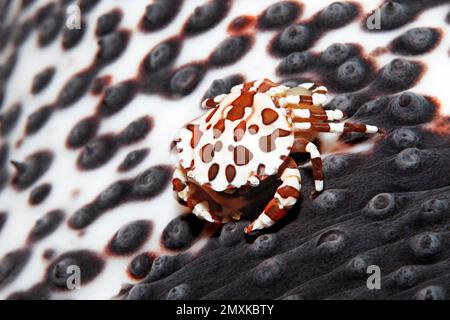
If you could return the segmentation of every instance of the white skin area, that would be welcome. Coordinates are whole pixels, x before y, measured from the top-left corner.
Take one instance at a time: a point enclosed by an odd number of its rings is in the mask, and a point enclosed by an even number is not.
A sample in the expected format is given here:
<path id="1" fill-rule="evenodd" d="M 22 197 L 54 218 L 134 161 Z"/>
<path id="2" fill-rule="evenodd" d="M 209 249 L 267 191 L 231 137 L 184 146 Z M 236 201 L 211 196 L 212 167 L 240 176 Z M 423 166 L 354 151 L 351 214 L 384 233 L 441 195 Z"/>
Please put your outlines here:
<path id="1" fill-rule="evenodd" d="M 120 131 L 132 121 L 142 116 L 153 116 L 155 125 L 150 134 L 143 141 L 120 149 L 108 163 L 95 170 L 80 172 L 75 165 L 79 152 L 65 149 L 65 140 L 72 127 L 82 118 L 92 115 L 101 97 L 87 94 L 68 109 L 54 113 L 50 121 L 34 135 L 26 139 L 20 148 L 13 147 L 22 136 L 28 115 L 42 106 L 53 102 L 67 80 L 92 62 L 97 49 L 94 31 L 98 17 L 116 7 L 121 8 L 124 14 L 119 28 L 126 28 L 132 31 L 130 42 L 122 56 L 102 70 L 98 76 L 111 75 L 113 84 L 134 77 L 142 59 L 154 46 L 178 33 L 194 7 L 207 1 L 187 1 L 172 23 L 162 30 L 154 33 L 137 33 L 137 25 L 149 0 L 117 1 L 103 1 L 92 9 L 86 17 L 88 29 L 81 42 L 68 52 L 61 49 L 61 33 L 48 47 L 37 49 L 37 32 L 32 32 L 20 48 L 17 64 L 7 84 L 2 111 L 19 101 L 23 106 L 22 116 L 6 140 L 12 146 L 9 159 L 21 160 L 39 149 L 50 149 L 56 154 L 51 167 L 33 186 L 48 182 L 52 184 L 52 192 L 41 205 L 34 207 L 28 205 L 29 190 L 20 193 L 7 186 L 0 194 L 0 210 L 8 212 L 8 219 L 0 234 L 0 257 L 11 251 L 24 247 L 27 236 L 35 221 L 51 210 L 61 208 L 70 216 L 82 206 L 89 202 L 111 183 L 118 180 L 133 177 L 155 164 L 176 164 L 176 156 L 169 151 L 170 142 L 182 125 L 206 112 L 199 107 L 203 96 L 213 80 L 237 73 L 241 74 L 248 80 L 266 78 L 276 81 L 275 68 L 281 60 L 268 55 L 266 47 L 276 31 L 259 32 L 253 47 L 240 61 L 230 66 L 210 70 L 191 94 L 179 100 L 168 100 L 156 95 L 139 95 L 120 112 L 101 122 L 98 134 Z M 42 280 L 49 263 L 41 257 L 46 248 L 54 249 L 57 255 L 71 250 L 88 249 L 104 255 L 103 250 L 116 231 L 129 222 L 140 219 L 147 219 L 153 222 L 153 234 L 138 252 L 151 251 L 174 254 L 160 247 L 161 232 L 171 220 L 187 210 L 174 200 L 171 187 L 167 187 L 159 196 L 149 201 L 127 203 L 107 212 L 87 228 L 83 236 L 63 225 L 50 235 L 33 246 L 31 259 L 15 281 L 0 290 L 0 300 L 19 290 L 25 290 Z M 369 34 L 361 30 L 358 21 L 324 35 L 311 49 L 319 53 L 335 42 L 361 43 L 366 53 L 383 46 L 412 27 L 433 27 L 448 30 L 445 19 L 449 7 L 441 6 L 426 11 L 413 22 L 393 31 Z M 248 1 L 235 0 L 229 14 L 214 28 L 198 36 L 186 40 L 174 67 L 198 60 L 206 59 L 212 51 L 227 35 L 227 26 L 236 17 L 242 15 L 257 15 L 274 2 L 269 0 Z M 448 87 L 450 37 L 444 32 L 440 45 L 428 54 L 407 58 L 421 61 L 428 66 L 423 78 L 410 91 L 437 97 L 441 103 L 441 113 L 450 115 L 450 91 Z M 123 283 L 135 282 L 124 272 L 132 256 L 120 257 L 107 257 L 104 270 L 90 283 L 77 290 L 52 294 L 52 298 L 89 299 L 108 299 L 117 293 Z M 117 167 L 129 151 L 145 147 L 150 149 L 150 155 L 136 168 L 126 173 L 117 173 Z M 55 66 L 56 72 L 49 86 L 35 97 L 29 94 L 33 77 L 48 66 Z M 300 19 L 306 20 L 333 1 L 329 0 L 304 1 L 304 12 Z M 321 153 L 324 158 L 339 135 L 324 133 L 319 136 L 327 140 Z M 21 21 L 32 15 L 38 7 L 50 1 L 36 1 L 17 19 Z M 380 67 L 392 61 L 398 55 L 387 53 L 374 58 Z M 368 0 L 361 3 L 364 13 L 369 13 L 383 1 Z M 13 19 L 20 1 L 13 1 L 7 23 Z M 0 55 L 0 63 L 4 62 L 12 50 L 9 46 Z M 373 145 L 369 142 L 355 147 L 352 151 L 367 150 Z M 197 252 L 206 241 L 202 238 L 189 250 Z M 76 190 L 80 191 L 75 197 L 72 193 Z"/>

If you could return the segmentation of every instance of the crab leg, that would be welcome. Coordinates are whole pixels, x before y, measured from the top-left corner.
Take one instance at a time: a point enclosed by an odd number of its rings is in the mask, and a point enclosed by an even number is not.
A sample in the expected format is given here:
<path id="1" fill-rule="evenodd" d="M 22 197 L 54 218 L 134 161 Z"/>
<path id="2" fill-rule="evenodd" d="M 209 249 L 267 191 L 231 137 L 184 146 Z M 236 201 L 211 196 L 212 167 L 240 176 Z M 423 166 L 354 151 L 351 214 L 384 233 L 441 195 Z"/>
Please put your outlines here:
<path id="1" fill-rule="evenodd" d="M 359 123 L 345 122 L 347 123 L 321 123 L 301 122 L 297 122 L 293 124 L 294 129 L 299 131 L 318 132 L 330 132 L 339 133 L 350 132 L 373 133 L 377 133 L 382 131 L 376 126 Z"/>
<path id="2" fill-rule="evenodd" d="M 172 181 L 173 189 L 176 193 L 179 198 L 187 203 L 187 206 L 191 209 L 193 214 L 194 214 L 201 219 L 211 222 L 218 223 L 224 223 L 229 221 L 230 219 L 226 217 L 223 218 L 218 216 L 210 211 L 209 204 L 207 200 L 200 201 L 196 199 L 192 193 L 186 176 L 182 169 L 178 165 L 174 172 Z"/>
<path id="3" fill-rule="evenodd" d="M 310 154 L 312 166 L 313 176 L 314 181 L 315 185 L 315 191 L 320 192 L 323 190 L 324 182 L 323 166 L 321 156 L 319 151 L 316 145 L 306 139 L 299 137 L 297 137 L 294 142 L 294 146 L 293 147 L 292 152 L 299 152 L 303 153 L 306 152 Z"/>
<path id="4" fill-rule="evenodd" d="M 269 227 L 282 218 L 287 212 L 296 202 L 300 195 L 301 183 L 301 179 L 300 172 L 295 162 L 292 158 L 288 157 L 284 165 L 280 170 L 279 177 L 283 183 L 278 187 L 273 199 L 269 202 L 262 213 L 250 225 L 245 228 L 245 233 L 249 233 L 253 231 Z"/>
<path id="5" fill-rule="evenodd" d="M 298 120 L 302 121 L 305 119 L 310 119 L 326 121 L 340 121 L 345 117 L 345 113 L 340 110 L 323 110 L 313 111 L 309 109 L 291 109 L 291 115 L 294 122 L 299 122 Z"/>

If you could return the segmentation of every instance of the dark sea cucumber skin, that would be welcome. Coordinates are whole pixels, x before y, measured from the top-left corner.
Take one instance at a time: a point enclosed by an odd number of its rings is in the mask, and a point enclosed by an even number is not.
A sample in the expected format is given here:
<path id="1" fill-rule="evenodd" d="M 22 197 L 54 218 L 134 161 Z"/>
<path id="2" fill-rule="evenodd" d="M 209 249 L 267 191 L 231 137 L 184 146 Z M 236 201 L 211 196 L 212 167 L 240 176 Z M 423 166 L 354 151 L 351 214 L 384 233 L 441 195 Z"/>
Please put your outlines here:
<path id="1" fill-rule="evenodd" d="M 0 191 L 9 188 L 28 194 L 28 205 L 38 210 L 50 203 L 59 190 L 58 177 L 48 175 L 63 152 L 78 154 L 73 165 L 79 174 L 93 174 L 117 159 L 121 148 L 133 147 L 120 165 L 113 167 L 118 177 L 71 211 L 54 207 L 35 219 L 22 248 L 10 248 L 0 259 L 0 290 L 14 284 L 35 257 L 36 248 L 62 229 L 82 237 L 118 207 L 138 202 L 147 204 L 169 188 L 173 167 L 167 162 L 147 167 L 155 150 L 134 145 L 151 136 L 158 125 L 149 114 L 136 119 L 114 132 L 102 133 L 104 124 L 124 115 L 140 95 L 156 95 L 163 102 L 186 98 L 199 88 L 212 72 L 217 75 L 197 97 L 207 98 L 228 92 L 232 87 L 247 80 L 247 75 L 226 70 L 254 51 L 258 33 L 270 34 L 270 40 L 262 53 L 278 61 L 270 65 L 282 84 L 296 85 L 306 81 L 322 81 L 335 96 L 326 108 L 343 110 L 350 116 L 350 120 L 384 127 L 386 133 L 373 138 L 373 147 L 366 153 L 333 154 L 324 159 L 325 190 L 314 199 L 308 196 L 313 188 L 311 168 L 307 165 L 300 168 L 303 180 L 302 197 L 283 220 L 266 230 L 247 237 L 243 231 L 249 218 L 215 227 L 188 212 L 172 219 L 158 235 L 152 220 L 143 219 L 127 221 L 115 229 L 97 252 L 86 248 L 69 248 L 65 253 L 49 246 L 38 258 L 44 258 L 46 269 L 40 281 L 8 295 L 8 299 L 52 299 L 54 292 L 64 293 L 69 265 L 79 265 L 83 271 L 82 284 L 92 282 L 108 267 L 109 259 L 128 259 L 122 271 L 132 282 L 117 296 L 127 299 L 450 299 L 450 171 L 450 141 L 448 119 L 439 115 L 439 99 L 414 90 L 428 69 L 421 57 L 439 46 L 444 31 L 430 27 L 428 31 L 410 29 L 396 38 L 387 38 L 385 50 L 396 56 L 381 67 L 364 47 L 350 42 L 332 44 L 320 53 L 313 46 L 329 33 L 350 23 L 360 23 L 369 38 L 374 31 L 366 30 L 358 2 L 344 1 L 328 5 L 308 19 L 303 19 L 303 5 L 294 1 L 280 1 L 260 12 L 259 16 L 239 16 L 230 22 L 227 33 L 201 60 L 179 63 L 180 53 L 193 37 L 208 35 L 239 3 L 231 0 L 209 0 L 193 7 L 178 33 L 155 44 L 140 58 L 141 64 L 130 79 L 115 79 L 111 67 L 130 50 L 137 32 L 150 37 L 175 21 L 188 1 L 176 0 L 156 0 L 147 6 L 133 29 L 122 29 L 122 9 L 106 8 L 102 18 L 87 26 L 89 12 L 100 0 L 79 0 L 83 16 L 81 32 L 63 27 L 62 17 L 65 1 L 39 5 L 35 14 L 18 25 L 0 25 L 0 54 L 9 41 L 14 48 L 0 68 L 0 137 L 5 140 L 0 149 Z M 65 54 L 71 54 L 88 37 L 85 28 L 95 32 L 95 54 L 85 69 L 72 71 L 58 87 L 55 98 L 30 112 L 20 101 L 2 106 L 5 89 L 21 62 L 20 47 L 32 32 L 36 32 L 38 47 L 46 50 L 56 41 Z M 19 125 L 23 125 L 23 140 L 35 138 L 39 131 L 55 121 L 87 95 L 99 96 L 91 112 L 79 119 L 65 139 L 65 150 L 36 150 L 17 159 L 8 156 L 21 146 L 10 138 Z M 384 19 L 383 30 L 398 29 L 413 21 L 424 11 L 449 1 L 397 0 L 380 4 Z M 63 71 L 57 65 L 44 68 L 35 74 L 29 90 L 35 96 L 47 94 Z M 372 291 L 367 287 L 368 267 L 374 265 L 381 269 L 381 289 Z M 369 140 L 372 135 L 342 134 L 337 143 L 348 146 Z M 0 209 L 0 236 L 7 232 L 15 211 Z M 209 232 L 205 247 L 193 254 L 191 250 L 205 231 Z M 148 240 L 156 237 L 162 252 L 151 252 L 146 246 Z M 130 176 L 127 172 L 145 164 Z"/>

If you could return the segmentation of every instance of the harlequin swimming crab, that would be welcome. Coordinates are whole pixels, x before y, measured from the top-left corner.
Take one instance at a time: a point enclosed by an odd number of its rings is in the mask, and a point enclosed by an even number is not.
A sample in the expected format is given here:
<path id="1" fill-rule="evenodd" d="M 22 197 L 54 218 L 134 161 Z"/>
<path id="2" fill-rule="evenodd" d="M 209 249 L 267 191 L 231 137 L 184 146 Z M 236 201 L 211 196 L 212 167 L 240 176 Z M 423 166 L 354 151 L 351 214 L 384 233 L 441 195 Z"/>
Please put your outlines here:
<path id="1" fill-rule="evenodd" d="M 275 194 L 263 211 L 250 225 L 245 228 L 246 233 L 269 227 L 282 218 L 296 202 L 300 195 L 301 183 L 301 176 L 296 162 L 289 156 L 293 153 L 306 152 L 310 154 L 316 192 L 321 192 L 324 186 L 321 155 L 313 141 L 318 132 L 355 132 L 376 133 L 380 131 L 378 127 L 360 123 L 340 122 L 345 116 L 341 110 L 323 110 L 327 92 L 326 87 L 310 83 L 304 83 L 292 88 L 277 84 L 269 80 L 265 79 L 246 83 L 233 87 L 228 94 L 224 94 L 205 100 L 202 106 L 212 110 L 183 126 L 175 140 L 179 161 L 173 176 L 173 188 L 180 201 L 187 205 L 195 215 L 210 222 L 223 223 L 240 218 L 239 206 L 247 191 L 260 185 L 266 178 L 275 176 L 281 183 L 276 190 Z"/>

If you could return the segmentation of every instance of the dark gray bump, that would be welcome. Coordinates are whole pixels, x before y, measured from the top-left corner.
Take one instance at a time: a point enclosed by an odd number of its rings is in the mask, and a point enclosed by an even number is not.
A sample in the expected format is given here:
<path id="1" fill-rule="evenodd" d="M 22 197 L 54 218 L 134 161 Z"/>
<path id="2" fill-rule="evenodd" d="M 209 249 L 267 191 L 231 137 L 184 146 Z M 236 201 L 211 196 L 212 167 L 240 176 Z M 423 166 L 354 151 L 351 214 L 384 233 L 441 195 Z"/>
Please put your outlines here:
<path id="1" fill-rule="evenodd" d="M 67 257 L 57 262 L 51 271 L 50 276 L 50 278 L 52 282 L 55 286 L 60 287 L 62 288 L 67 287 L 68 280 L 71 275 L 72 274 L 67 272 L 67 271 L 70 266 L 77 265 L 78 261 L 74 258 Z"/>
<path id="2" fill-rule="evenodd" d="M 287 75 L 296 73 L 304 71 L 309 68 L 312 62 L 312 55 L 308 52 L 295 52 L 291 53 L 281 61 L 277 68 L 277 72 L 281 75 Z"/>
<path id="3" fill-rule="evenodd" d="M 367 205 L 366 209 L 366 213 L 369 218 L 373 220 L 380 220 L 385 219 L 395 212 L 396 206 L 396 200 L 393 194 L 387 193 L 380 193 L 372 198 Z"/>
<path id="4" fill-rule="evenodd" d="M 419 74 L 420 68 L 417 63 L 404 59 L 398 58 L 393 60 L 388 64 L 382 68 L 380 76 L 382 81 L 382 86 L 388 89 L 397 91 L 401 89 L 405 89 L 413 84 L 416 80 Z"/>
<path id="5" fill-rule="evenodd" d="M 228 223 L 224 225 L 221 231 L 219 238 L 219 242 L 224 246 L 232 246 L 243 239 L 243 231 L 246 225 L 242 222 L 234 222 L 234 221 Z"/>
<path id="6" fill-rule="evenodd" d="M 420 147 L 420 145 L 422 138 L 421 133 L 415 130 L 408 128 L 399 128 L 393 131 L 390 135 L 390 141 L 393 146 L 398 149 L 401 150 L 408 148 Z"/>
<path id="7" fill-rule="evenodd" d="M 328 253 L 336 253 L 343 249 L 346 241 L 349 237 L 347 233 L 343 231 L 339 230 L 328 230 L 319 236 L 316 245 L 320 251 Z"/>
<path id="8" fill-rule="evenodd" d="M 64 219 L 65 213 L 61 210 L 52 210 L 46 214 L 41 218 L 37 220 L 35 224 L 29 233 L 28 240 L 30 243 L 34 243 L 46 237 L 52 233 L 60 226 Z"/>
<path id="9" fill-rule="evenodd" d="M 394 1 L 387 1 L 382 5 L 381 10 L 381 15 L 380 19 L 381 23 L 381 30 L 390 30 L 395 29 L 405 24 L 410 20 L 411 14 L 407 6 Z"/>
<path id="10" fill-rule="evenodd" d="M 134 277 L 138 279 L 141 279 L 148 275 L 151 269 L 154 258 L 154 257 L 147 253 L 141 253 L 133 258 L 128 266 L 128 272 Z"/>
<path id="11" fill-rule="evenodd" d="M 132 196 L 136 199 L 140 199 L 152 197 L 157 195 L 164 190 L 170 179 L 171 175 L 171 171 L 167 166 L 158 165 L 150 168 L 138 175 L 134 181 L 132 189 Z"/>
<path id="12" fill-rule="evenodd" d="M 177 256 L 169 256 L 165 255 L 167 256 L 161 256 L 155 259 L 148 277 L 148 280 L 155 281 L 163 278 L 169 275 L 176 270 L 177 266 Z"/>
<path id="13" fill-rule="evenodd" d="M 202 79 L 205 72 L 205 68 L 200 65 L 190 65 L 180 69 L 174 74 L 170 80 L 169 86 L 169 90 L 172 95 L 177 96 L 184 96 L 189 94 L 196 88 L 198 84 Z"/>
<path id="14" fill-rule="evenodd" d="M 220 67 L 234 63 L 244 56 L 247 51 L 250 47 L 253 39 L 249 36 L 234 36 L 226 39 L 219 44 L 214 50 L 211 55 L 210 59 L 210 63 L 215 66 L 220 66 Z"/>
<path id="15" fill-rule="evenodd" d="M 297 18 L 301 11 L 297 3 L 289 1 L 281 1 L 271 5 L 262 13 L 258 19 L 258 27 L 263 30 L 267 30 L 277 28 L 285 25 L 292 22 Z"/>
<path id="16" fill-rule="evenodd" d="M 192 299 L 192 291 L 191 287 L 187 284 L 184 283 L 170 289 L 167 295 L 167 300 L 187 300 Z"/>
<path id="17" fill-rule="evenodd" d="M 109 252 L 119 255 L 124 254 L 129 254 L 134 252 L 138 250 L 145 242 L 148 238 L 151 232 L 152 226 L 152 222 L 145 220 L 138 220 L 127 224 L 119 229 L 108 246 Z"/>
<path id="18" fill-rule="evenodd" d="M 339 66 L 336 73 L 336 80 L 341 88 L 352 88 L 361 84 L 365 79 L 367 75 L 367 68 L 360 59 L 354 58 L 356 59 L 351 59 L 346 61 Z"/>
<path id="19" fill-rule="evenodd" d="M 358 11 L 356 6 L 350 2 L 338 2 L 340 1 L 332 3 L 322 10 L 319 14 L 316 22 L 319 26 L 332 29 L 341 27 L 348 23 L 356 17 Z"/>
<path id="20" fill-rule="evenodd" d="M 389 107 L 390 113 L 399 124 L 417 124 L 426 122 L 432 120 L 435 112 L 433 105 L 423 96 L 410 92 L 405 92 L 391 100 Z"/>
<path id="21" fill-rule="evenodd" d="M 322 212 L 329 212 L 334 209 L 337 209 L 342 203 L 345 198 L 345 190 L 341 189 L 327 189 L 321 193 L 318 197 L 314 199 L 313 204 L 314 207 Z"/>
<path id="22" fill-rule="evenodd" d="M 418 268 L 415 266 L 403 266 L 393 273 L 393 283 L 398 287 L 402 289 L 407 289 L 412 287 L 417 284 L 420 280 L 421 275 L 420 274 Z"/>
<path id="23" fill-rule="evenodd" d="M 351 278 L 356 277 L 367 277 L 367 269 L 369 266 L 373 264 L 373 263 L 372 259 L 364 254 L 360 254 L 360 255 L 354 257 L 349 261 L 348 262 L 345 267 L 346 275 Z"/>
<path id="24" fill-rule="evenodd" d="M 279 37 L 278 42 L 278 49 L 285 53 L 289 53 L 297 51 L 303 51 L 307 49 L 311 46 L 313 39 L 312 34 L 310 28 L 304 25 L 297 25 L 299 24 L 289 26 L 283 30 Z"/>
<path id="25" fill-rule="evenodd" d="M 104 190 L 100 194 L 95 200 L 95 204 L 98 209 L 106 210 L 115 206 L 125 199 L 129 190 L 129 186 L 126 182 L 118 181 L 111 184 Z"/>
<path id="26" fill-rule="evenodd" d="M 254 270 L 253 276 L 256 283 L 258 285 L 264 286 L 272 284 L 276 282 L 282 278 L 285 271 L 285 266 L 283 262 L 280 257 L 273 257 L 268 259 L 267 259 L 260 263 Z"/>
<path id="27" fill-rule="evenodd" d="M 440 234 L 433 232 L 426 232 L 416 236 L 411 239 L 409 244 L 411 249 L 416 257 L 420 260 L 425 259 L 429 259 L 433 258 L 442 252 L 444 246 L 441 238 Z"/>
<path id="28" fill-rule="evenodd" d="M 419 54 L 424 53 L 431 49 L 435 46 L 439 39 L 439 32 L 432 28 L 412 28 L 393 41 L 393 51 L 404 54 Z"/>
<path id="29" fill-rule="evenodd" d="M 421 168 L 424 161 L 424 156 L 423 151 L 416 148 L 408 148 L 398 153 L 394 161 L 397 168 L 402 171 L 414 172 Z"/>
<path id="30" fill-rule="evenodd" d="M 415 298 L 418 300 L 445 300 L 447 299 L 447 295 L 446 291 L 443 287 L 436 285 L 431 285 L 421 289 L 416 293 Z"/>
<path id="31" fill-rule="evenodd" d="M 449 215 L 449 206 L 447 201 L 439 199 L 430 199 L 423 203 L 419 215 L 422 222 L 429 223 L 436 223 L 441 221 Z"/>
<path id="32" fill-rule="evenodd" d="M 153 298 L 152 284 L 142 283 L 142 284 L 138 284 L 133 287 L 129 292 L 127 296 L 127 300 L 148 300 Z"/>
<path id="33" fill-rule="evenodd" d="M 333 154 L 328 156 L 324 159 L 323 165 L 324 173 L 328 176 L 326 177 L 331 176 L 335 177 L 340 175 L 345 174 L 345 170 L 349 168 L 350 164 L 349 163 L 349 159 L 350 155 L 344 154 Z"/>
<path id="34" fill-rule="evenodd" d="M 18 122 L 19 119 L 22 112 L 22 105 L 19 103 L 15 103 L 14 105 L 4 112 L 5 113 L 0 114 L 0 134 L 1 136 L 5 136 L 9 134 L 14 128 Z M 0 87 L 1 85 L 1 80 L 0 82 Z"/>
<path id="35" fill-rule="evenodd" d="M 16 278 L 21 272 L 26 265 L 31 255 L 31 251 L 28 247 L 27 249 L 21 249 L 7 253 L 6 255 L 1 258 L 0 263 L 0 289 L 1 289 L 16 279 Z"/>
<path id="36" fill-rule="evenodd" d="M 90 224 L 99 216 L 99 212 L 92 206 L 84 206 L 76 211 L 71 217 L 69 220 L 69 226 L 74 229 L 82 229 L 84 228 Z"/>
<path id="37" fill-rule="evenodd" d="M 164 229 L 162 235 L 162 242 L 165 247 L 171 249 L 180 249 L 189 247 L 193 242 L 196 238 L 201 230 L 203 225 L 200 219 L 198 219 L 194 216 L 189 214 L 183 216 L 177 217 L 171 221 Z"/>
<path id="38" fill-rule="evenodd" d="M 255 255 L 263 257 L 272 254 L 275 250 L 278 244 L 278 236 L 275 234 L 263 234 L 257 238 L 251 246 L 250 248 L 251 250 Z"/>
<path id="39" fill-rule="evenodd" d="M 347 44 L 339 43 L 334 43 L 326 48 L 322 53 L 320 57 L 322 62 L 329 66 L 336 66 L 342 64 L 350 55 L 352 51 L 352 49 L 351 45 Z"/>

